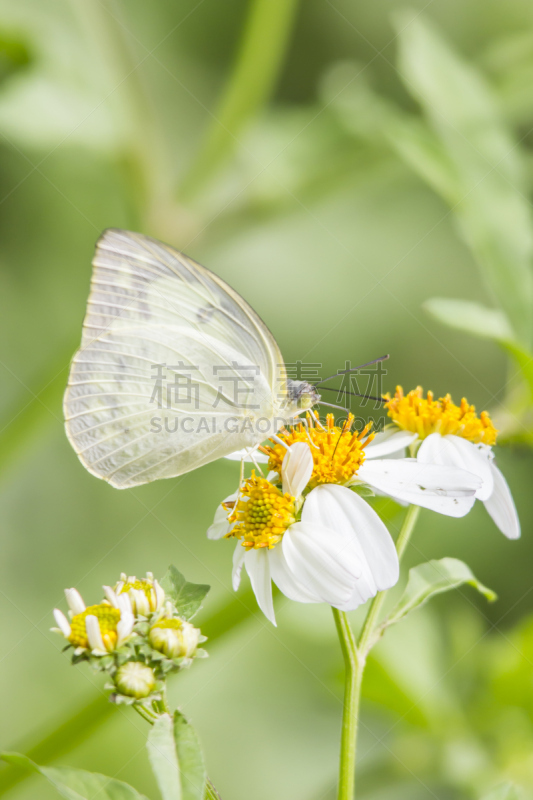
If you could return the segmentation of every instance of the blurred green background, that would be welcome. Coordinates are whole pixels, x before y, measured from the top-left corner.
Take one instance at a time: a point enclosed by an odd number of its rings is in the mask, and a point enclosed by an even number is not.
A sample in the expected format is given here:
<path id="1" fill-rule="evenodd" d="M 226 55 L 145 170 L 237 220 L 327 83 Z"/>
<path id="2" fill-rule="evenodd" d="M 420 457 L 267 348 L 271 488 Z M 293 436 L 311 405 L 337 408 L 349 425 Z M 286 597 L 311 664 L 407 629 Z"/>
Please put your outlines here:
<path id="1" fill-rule="evenodd" d="M 211 777 L 225 800 L 330 800 L 334 799 L 342 689 L 342 662 L 329 609 L 279 600 L 277 630 L 266 622 L 244 588 L 236 601 L 230 589 L 231 545 L 205 539 L 217 502 L 234 489 L 239 465 L 220 461 L 180 478 L 120 493 L 85 472 L 63 434 L 61 400 L 70 358 L 78 344 L 89 284 L 94 243 L 102 229 L 113 226 L 135 229 L 172 243 L 218 273 L 245 297 L 270 326 L 287 361 L 322 362 L 325 373 L 390 352 L 386 388 L 423 386 L 495 410 L 507 433 L 497 460 L 513 488 L 524 538 L 508 543 L 479 504 L 464 520 L 451 520 L 424 512 L 406 561 L 412 564 L 443 555 L 463 558 L 500 599 L 489 607 L 469 589 L 443 596 L 389 633 L 376 650 L 366 679 L 359 764 L 359 796 L 365 800 L 459 800 L 506 797 L 506 783 L 516 784 L 518 798 L 533 791 L 533 626 L 531 496 L 530 354 L 533 148 L 533 5 L 527 0 L 416 0 L 408 10 L 399 0 L 184 0 L 180 3 L 96 0 L 0 0 L 0 305 L 2 326 L 0 452 L 1 748 L 23 750 L 48 763 L 68 763 L 125 779 L 155 800 L 140 718 L 105 703 L 100 677 L 69 665 L 58 638 L 49 632 L 54 605 L 64 608 L 63 587 L 76 586 L 90 603 L 122 572 L 163 574 L 171 561 L 191 580 L 213 584 L 198 621 L 211 637 L 210 659 L 172 682 L 171 697 L 199 728 Z M 462 330 L 471 317 L 460 313 L 452 331 L 421 308 L 433 296 L 472 301 L 498 310 L 474 339 Z M 37 778 L 13 784 L 18 772 L 0 769 L 0 794 L 14 800 L 57 796 Z M 402 518 L 392 504 L 386 510 L 393 534 Z M 496 335 L 499 323 L 512 327 L 512 334 Z M 511 362 L 491 337 L 516 356 Z"/>

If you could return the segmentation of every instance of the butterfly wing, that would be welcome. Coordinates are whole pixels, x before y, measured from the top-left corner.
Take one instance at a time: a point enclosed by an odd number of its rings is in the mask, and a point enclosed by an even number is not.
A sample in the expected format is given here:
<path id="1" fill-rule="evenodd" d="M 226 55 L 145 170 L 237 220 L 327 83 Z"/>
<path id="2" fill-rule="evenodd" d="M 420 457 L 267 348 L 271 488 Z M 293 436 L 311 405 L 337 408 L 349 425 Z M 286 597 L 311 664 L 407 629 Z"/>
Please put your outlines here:
<path id="1" fill-rule="evenodd" d="M 112 229 L 105 231 L 96 246 L 90 294 L 80 348 L 73 358 L 64 404 L 67 435 L 82 463 L 91 473 L 121 489 L 163 478 L 178 476 L 211 461 L 266 438 L 266 421 L 272 421 L 283 404 L 286 379 L 281 353 L 271 333 L 250 306 L 216 275 L 172 248 L 140 234 Z M 259 433 L 255 421 L 264 420 Z"/>

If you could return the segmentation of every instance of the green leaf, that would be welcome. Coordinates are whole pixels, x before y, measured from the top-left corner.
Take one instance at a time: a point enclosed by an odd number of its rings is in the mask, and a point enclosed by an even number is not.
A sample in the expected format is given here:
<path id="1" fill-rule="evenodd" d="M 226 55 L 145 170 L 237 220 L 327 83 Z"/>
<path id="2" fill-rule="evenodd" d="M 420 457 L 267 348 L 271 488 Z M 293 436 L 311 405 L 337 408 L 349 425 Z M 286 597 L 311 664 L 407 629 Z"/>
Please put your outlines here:
<path id="1" fill-rule="evenodd" d="M 203 800 L 205 794 L 207 777 L 201 748 L 195 731 L 180 712 L 176 711 L 173 719 L 168 715 L 161 716 L 154 724 L 149 734 L 147 745 L 151 765 L 162 796 L 164 800 Z"/>
<path id="2" fill-rule="evenodd" d="M 5 752 L 0 754 L 1 758 L 11 764 L 22 768 L 40 773 L 56 788 L 60 795 L 68 800 L 93 800 L 96 796 L 102 800 L 146 800 L 148 799 L 126 783 L 104 775 L 68 767 L 58 768 L 39 766 L 22 754 Z"/>
<path id="3" fill-rule="evenodd" d="M 183 800 L 203 800 L 206 786 L 207 776 L 201 745 L 194 729 L 187 720 L 180 712 L 176 711 L 174 715 L 174 735 L 182 779 Z"/>
<path id="4" fill-rule="evenodd" d="M 401 598 L 396 606 L 383 624 L 383 629 L 398 622 L 410 612 L 424 604 L 435 595 L 444 592 L 457 588 L 465 584 L 471 585 L 491 602 L 496 599 L 496 594 L 478 581 L 468 566 L 462 561 L 452 558 L 445 558 L 427 562 L 410 569 L 407 585 Z"/>
<path id="5" fill-rule="evenodd" d="M 523 184 L 524 170 L 518 146 L 503 122 L 501 113 L 483 76 L 469 64 L 465 63 L 419 15 L 414 19 L 402 15 L 399 21 L 399 71 L 407 89 L 421 105 L 428 121 L 439 139 L 456 174 L 457 192 L 454 198 L 447 197 L 458 220 L 461 233 L 477 258 L 495 300 L 500 303 L 521 342 L 530 342 L 533 303 L 533 278 L 531 268 L 533 249 L 533 229 L 531 213 Z"/>
<path id="6" fill-rule="evenodd" d="M 491 309 L 474 302 L 444 298 L 433 298 L 423 303 L 423 308 L 435 318 L 450 327 L 467 332 L 475 336 L 496 341 L 510 354 L 515 361 L 533 397 L 533 356 L 522 346 L 515 339 L 510 323 L 502 311 L 495 309 Z"/>
<path id="7" fill-rule="evenodd" d="M 510 324 L 506 316 L 501 310 L 488 308 L 480 304 L 474 302 L 444 298 L 431 298 L 423 304 L 423 308 L 439 321 L 453 328 L 464 331 L 476 336 L 503 342 L 514 341 L 514 335 Z"/>
<path id="8" fill-rule="evenodd" d="M 234 149 L 245 123 L 254 116 L 267 101 L 273 90 L 285 57 L 290 35 L 298 7 L 298 0 L 253 0 L 249 4 L 249 10 L 232 73 L 222 95 L 203 144 L 189 172 L 185 177 L 180 190 L 181 197 L 196 193 L 206 179 L 210 177 L 227 155 Z"/>
<path id="9" fill-rule="evenodd" d="M 180 773 L 174 738 L 172 718 L 168 715 L 163 715 L 155 722 L 148 735 L 147 746 L 150 763 L 162 796 L 164 800 L 183 800 Z"/>
<path id="10" fill-rule="evenodd" d="M 210 589 L 209 585 L 189 583 L 176 567 L 171 565 L 167 573 L 161 582 L 161 586 L 175 604 L 179 614 L 184 618 L 188 620 L 196 613 L 201 606 L 202 600 L 206 596 Z"/>

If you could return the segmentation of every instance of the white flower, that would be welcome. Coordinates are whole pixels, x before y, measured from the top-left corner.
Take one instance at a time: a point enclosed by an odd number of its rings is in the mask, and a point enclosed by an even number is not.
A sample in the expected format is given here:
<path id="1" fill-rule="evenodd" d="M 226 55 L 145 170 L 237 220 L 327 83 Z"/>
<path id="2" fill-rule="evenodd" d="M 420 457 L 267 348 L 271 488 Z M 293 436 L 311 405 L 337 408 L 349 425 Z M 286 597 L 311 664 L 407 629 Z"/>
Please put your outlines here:
<path id="1" fill-rule="evenodd" d="M 241 487 L 239 492 L 225 500 L 208 532 L 209 538 L 233 537 L 240 539 L 233 557 L 233 586 L 237 590 L 243 565 L 248 573 L 259 604 L 266 616 L 275 624 L 271 580 L 291 599 L 307 603 L 324 602 L 342 610 L 353 610 L 382 590 L 389 588 L 398 581 L 399 565 L 396 550 L 387 528 L 373 509 L 351 487 L 364 484 L 403 502 L 416 504 L 453 516 L 463 516 L 471 507 L 482 482 L 478 477 L 454 466 L 427 465 L 412 459 L 365 461 L 365 434 L 351 434 L 347 425 L 341 430 L 328 418 L 328 428 L 297 429 L 285 436 L 292 444 L 284 446 L 280 442 L 269 449 L 269 464 L 277 469 L 265 479 L 252 475 Z M 386 455 L 383 446 L 378 454 Z M 281 476 L 282 490 L 277 487 Z M 303 497 L 304 490 L 309 488 L 310 492 Z"/>
<path id="2" fill-rule="evenodd" d="M 309 447 L 302 443 L 293 444 L 283 463 L 282 474 L 284 489 L 290 488 L 292 495 L 284 494 L 263 479 L 256 479 L 254 495 L 239 502 L 252 504 L 247 512 L 254 515 L 254 507 L 260 509 L 260 498 L 277 495 L 280 519 L 265 518 L 265 530 L 275 532 L 261 533 L 263 537 L 280 537 L 272 547 L 261 546 L 260 536 L 255 546 L 243 547 L 239 540 L 234 555 L 233 582 L 235 590 L 239 584 L 242 565 L 246 568 L 260 607 L 268 618 L 275 624 L 271 583 L 272 579 L 288 598 L 309 604 L 324 602 L 344 610 L 356 608 L 382 589 L 388 588 L 397 582 L 399 571 L 398 560 L 394 544 L 385 525 L 365 501 L 351 490 L 340 486 L 321 486 L 314 489 L 305 500 L 300 521 L 284 522 L 290 519 L 313 470 L 313 461 Z M 224 534 L 221 519 L 216 523 L 218 535 L 236 535 L 235 530 L 243 524 L 237 520 L 226 524 Z M 282 534 L 274 533 L 282 528 Z"/>
<path id="3" fill-rule="evenodd" d="M 399 386 L 395 395 L 387 404 L 394 426 L 384 433 L 380 441 L 371 443 L 367 449 L 367 458 L 384 453 L 392 454 L 402 452 L 408 444 L 417 446 L 417 462 L 422 465 L 456 467 L 478 477 L 482 483 L 476 490 L 475 499 L 480 499 L 499 529 L 508 539 L 517 539 L 520 535 L 520 525 L 514 502 L 508 485 L 502 473 L 495 465 L 492 447 L 496 440 L 497 432 L 487 412 L 476 415 L 475 408 L 462 399 L 460 406 L 456 406 L 449 395 L 436 401 L 430 391 L 424 399 L 421 387 L 405 395 Z"/>
<path id="4" fill-rule="evenodd" d="M 458 436 L 434 433 L 423 440 L 417 454 L 418 463 L 459 466 L 477 475 L 483 481 L 482 485 L 476 492 L 476 498 L 483 502 L 487 511 L 501 532 L 509 539 L 516 539 L 520 537 L 520 525 L 515 505 L 508 485 L 503 475 L 494 463 L 494 456 L 489 445 L 475 444 Z"/>
<path id="5" fill-rule="evenodd" d="M 368 485 L 377 493 L 389 496 L 401 503 L 414 504 L 449 516 L 460 517 L 469 512 L 475 501 L 475 493 L 482 484 L 478 476 L 452 465 L 441 466 L 419 462 L 413 458 L 390 458 L 389 456 L 405 448 L 416 438 L 416 434 L 403 431 L 393 435 L 389 433 L 367 436 L 369 426 L 360 433 L 350 431 L 355 418 L 350 414 L 343 428 L 335 426 L 332 414 L 328 415 L 326 426 L 314 425 L 316 418 L 309 416 L 310 428 L 306 431 L 301 427 L 279 436 L 287 444 L 309 441 L 314 462 L 314 468 L 311 486 L 334 484 L 346 486 Z M 280 443 L 266 449 L 270 454 L 270 466 L 279 471 L 286 451 Z"/>
<path id="6" fill-rule="evenodd" d="M 54 615 L 58 628 L 53 630 L 62 634 L 75 649 L 76 654 L 87 653 L 96 656 L 102 656 L 118 648 L 131 637 L 135 621 L 128 595 L 118 597 L 116 607 L 107 602 L 96 605 L 86 607 L 80 594 L 74 589 L 66 589 L 65 593 L 69 609 L 70 620 L 58 609 L 54 609 Z"/>

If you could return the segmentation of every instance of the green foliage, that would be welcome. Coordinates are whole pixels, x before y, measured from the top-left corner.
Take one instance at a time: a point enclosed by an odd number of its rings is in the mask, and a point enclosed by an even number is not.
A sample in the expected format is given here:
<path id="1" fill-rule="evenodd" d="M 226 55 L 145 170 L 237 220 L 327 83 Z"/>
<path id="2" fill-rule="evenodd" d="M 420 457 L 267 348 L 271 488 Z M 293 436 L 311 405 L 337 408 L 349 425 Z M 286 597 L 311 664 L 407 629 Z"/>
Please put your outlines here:
<path id="1" fill-rule="evenodd" d="M 510 354 L 517 366 L 533 399 L 533 358 L 528 351 L 517 342 L 508 320 L 502 310 L 487 308 L 477 303 L 460 300 L 453 300 L 445 298 L 432 298 L 424 303 L 425 310 L 442 323 L 481 338 L 490 339 L 498 343 Z"/>
<path id="2" fill-rule="evenodd" d="M 160 790 L 163 800 L 203 800 L 206 789 L 206 772 L 201 749 L 196 733 L 181 713 L 176 711 L 173 718 L 166 714 L 160 717 L 151 728 L 147 744 L 150 762 Z"/>
<path id="3" fill-rule="evenodd" d="M 467 395 L 481 409 L 503 390 L 505 376 L 492 344 L 432 328 L 418 311 L 427 297 L 469 298 L 505 315 L 516 335 L 528 306 L 528 277 L 515 293 L 530 250 L 526 207 L 531 188 L 532 29 L 531 3 L 513 0 L 502 17 L 501 3 L 435 1 L 425 12 L 441 44 L 421 47 L 429 25 L 408 40 L 410 23 L 401 40 L 415 66 L 402 65 L 405 82 L 400 88 L 395 67 L 397 41 L 382 52 L 392 33 L 386 4 L 302 4 L 270 75 L 285 64 L 271 103 L 252 70 L 240 102 L 246 110 L 224 142 L 225 172 L 191 189 L 194 205 L 183 199 L 182 182 L 213 128 L 241 47 L 247 9 L 242 3 L 72 4 L 25 0 L 0 3 L 2 29 L 25 48 L 29 61 L 10 54 L 0 87 L 0 168 L 2 179 L 0 274 L 4 376 L 2 398 L 2 629 L 6 653 L 2 662 L 4 742 L 22 740 L 36 762 L 48 763 L 73 748 L 72 758 L 102 759 L 102 773 L 120 765 L 151 798 L 157 794 L 138 751 L 138 731 L 88 683 L 58 662 L 55 639 L 44 641 L 43 608 L 52 608 L 68 575 L 108 573 L 127 568 L 165 569 L 170 550 L 186 574 L 213 576 L 214 608 L 200 620 L 217 655 L 200 670 L 183 673 L 171 688 L 200 721 L 214 771 L 234 800 L 333 796 L 335 747 L 338 735 L 337 653 L 318 606 L 297 609 L 306 624 L 287 626 L 293 604 L 281 602 L 284 623 L 274 635 L 265 629 L 250 594 L 229 592 L 230 556 L 203 539 L 213 509 L 239 479 L 232 465 L 217 463 L 182 479 L 119 494 L 85 473 L 66 443 L 61 420 L 62 381 L 80 333 L 95 238 L 109 224 L 142 230 L 176 244 L 222 275 L 252 303 L 275 333 L 286 359 L 322 361 L 332 373 L 348 358 L 360 361 L 391 349 L 389 380 Z M 363 722 L 362 790 L 365 795 L 423 800 L 429 795 L 471 800 L 510 780 L 532 786 L 531 627 L 514 624 L 527 606 L 532 553 L 530 536 L 510 547 L 498 538 L 480 509 L 464 520 L 430 522 L 425 514 L 414 546 L 425 560 L 456 552 L 497 588 L 502 602 L 486 616 L 453 597 L 435 611 L 427 605 L 388 632 L 371 657 Z M 499 455 L 519 504 L 525 532 L 529 527 L 530 456 Z M 245 754 L 227 734 L 228 721 L 262 743 Z M 381 497 L 370 499 L 394 530 L 400 509 Z M 438 81 L 456 81 L 451 92 L 427 87 L 439 58 Z M 456 132 L 445 128 L 445 102 L 457 103 Z M 12 765 L 0 771 L 1 795 L 20 770 Z M 22 800 L 48 790 L 28 784 L 16 790 Z M 458 206 L 484 168 L 493 172 Z M 475 74 L 475 103 L 462 101 Z M 359 63 L 355 66 L 330 67 L 337 57 Z"/>
<path id="4" fill-rule="evenodd" d="M 420 103 L 431 127 L 436 134 L 458 182 L 458 193 L 453 199 L 454 211 L 465 239 L 478 259 L 493 294 L 511 321 L 518 338 L 527 345 L 530 341 L 533 301 L 533 277 L 532 273 L 533 229 L 530 206 L 523 194 L 523 168 L 518 149 L 487 84 L 480 73 L 464 62 L 422 17 L 412 20 L 401 15 L 398 22 L 399 38 L 399 71 L 407 89 Z"/>
<path id="5" fill-rule="evenodd" d="M 458 588 L 465 584 L 470 585 L 492 602 L 496 599 L 496 594 L 491 590 L 478 581 L 468 566 L 463 562 L 454 558 L 445 558 L 438 560 L 433 560 L 410 569 L 407 585 L 401 598 L 383 624 L 382 630 L 398 622 L 412 611 L 420 607 L 435 595 Z"/>
<path id="6" fill-rule="evenodd" d="M 161 586 L 171 599 L 181 617 L 187 620 L 191 619 L 197 612 L 200 608 L 204 598 L 210 590 L 210 586 L 203 584 L 195 584 L 186 581 L 185 577 L 181 574 L 177 568 L 171 565 L 167 573 L 161 582 Z"/>
<path id="7" fill-rule="evenodd" d="M 38 772 L 67 800 L 92 800 L 96 796 L 105 800 L 147 800 L 147 798 L 125 783 L 107 776 L 68 767 L 56 768 L 40 766 L 36 764 L 24 755 L 16 753 L 2 753 L 1 758 L 12 764 L 30 771 Z"/>

